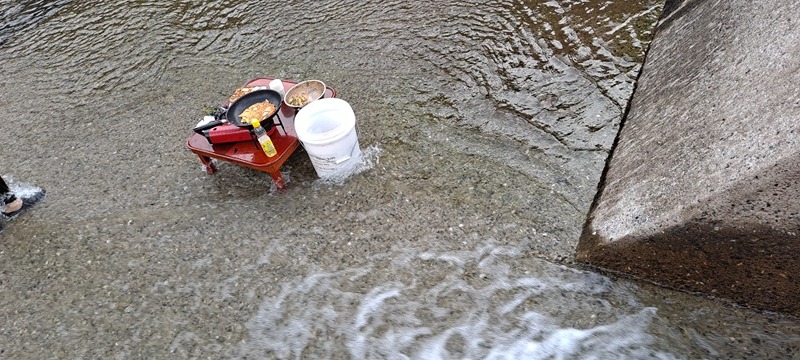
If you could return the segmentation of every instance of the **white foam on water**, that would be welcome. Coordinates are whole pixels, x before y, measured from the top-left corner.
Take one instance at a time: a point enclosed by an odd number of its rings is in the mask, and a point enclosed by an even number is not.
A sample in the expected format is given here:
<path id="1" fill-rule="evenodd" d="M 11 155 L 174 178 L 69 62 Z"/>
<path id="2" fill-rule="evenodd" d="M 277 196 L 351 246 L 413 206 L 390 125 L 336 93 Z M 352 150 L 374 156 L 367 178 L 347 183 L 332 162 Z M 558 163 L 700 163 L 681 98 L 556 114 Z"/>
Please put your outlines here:
<path id="1" fill-rule="evenodd" d="M 366 358 L 365 350 L 369 345 L 368 334 L 374 331 L 374 326 L 370 325 L 370 321 L 373 316 L 380 316 L 380 309 L 384 301 L 390 298 L 396 297 L 400 295 L 400 290 L 395 288 L 387 287 L 388 288 L 379 287 L 371 291 L 363 299 L 358 309 L 353 327 L 355 331 L 347 345 L 352 357 L 357 358 Z"/>
<path id="2" fill-rule="evenodd" d="M 33 196 L 42 191 L 42 188 L 39 187 L 32 184 L 15 182 L 14 181 L 13 177 L 9 175 L 6 175 L 2 177 L 7 184 L 11 192 L 15 194 L 16 197 L 21 198 L 25 198 Z"/>
<path id="3" fill-rule="evenodd" d="M 515 249 L 488 244 L 472 251 L 435 252 L 405 249 L 389 256 L 376 256 L 368 265 L 331 272 L 318 272 L 284 283 L 278 294 L 264 299 L 258 311 L 246 324 L 250 337 L 239 350 L 241 357 L 312 357 L 316 354 L 345 354 L 352 359 L 403 358 L 443 359 L 452 358 L 530 359 L 675 358 L 671 355 L 651 348 L 655 340 L 648 332 L 649 324 L 658 317 L 656 309 L 639 305 L 630 289 L 616 285 L 605 276 L 528 258 L 521 260 L 522 255 Z M 387 281 L 380 274 L 388 271 L 398 274 Z"/>
<path id="4" fill-rule="evenodd" d="M 558 328 L 550 319 L 541 317 L 537 314 L 530 314 L 531 321 L 529 328 L 515 334 L 515 338 L 501 345 L 494 347 L 485 358 L 492 359 L 572 359 L 576 358 L 587 359 L 599 359 L 608 358 L 612 355 L 618 358 L 645 358 L 674 359 L 675 357 L 669 354 L 652 351 L 645 346 L 652 341 L 651 336 L 646 333 L 647 328 L 656 314 L 656 308 L 643 308 L 638 313 L 622 318 L 617 322 L 588 329 Z"/>
<path id="5" fill-rule="evenodd" d="M 350 161 L 348 165 L 337 169 L 336 171 L 319 178 L 316 183 L 327 185 L 341 185 L 351 176 L 364 172 L 373 168 L 379 163 L 382 150 L 378 145 L 372 145 L 362 150 L 358 158 L 353 161 Z"/>

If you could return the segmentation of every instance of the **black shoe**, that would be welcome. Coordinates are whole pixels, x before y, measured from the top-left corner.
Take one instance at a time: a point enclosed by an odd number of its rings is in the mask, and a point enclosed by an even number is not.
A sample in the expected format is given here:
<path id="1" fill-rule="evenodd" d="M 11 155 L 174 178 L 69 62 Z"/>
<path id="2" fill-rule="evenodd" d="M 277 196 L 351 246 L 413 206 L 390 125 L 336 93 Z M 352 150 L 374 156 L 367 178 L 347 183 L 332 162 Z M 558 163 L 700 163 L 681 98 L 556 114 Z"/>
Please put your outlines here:
<path id="1" fill-rule="evenodd" d="M 2 215 L 9 219 L 13 219 L 20 215 L 44 199 L 46 192 L 44 189 L 40 189 L 40 190 L 31 195 L 24 197 L 20 197 L 23 203 L 20 209 L 9 213 L 3 212 L 2 211 Z"/>

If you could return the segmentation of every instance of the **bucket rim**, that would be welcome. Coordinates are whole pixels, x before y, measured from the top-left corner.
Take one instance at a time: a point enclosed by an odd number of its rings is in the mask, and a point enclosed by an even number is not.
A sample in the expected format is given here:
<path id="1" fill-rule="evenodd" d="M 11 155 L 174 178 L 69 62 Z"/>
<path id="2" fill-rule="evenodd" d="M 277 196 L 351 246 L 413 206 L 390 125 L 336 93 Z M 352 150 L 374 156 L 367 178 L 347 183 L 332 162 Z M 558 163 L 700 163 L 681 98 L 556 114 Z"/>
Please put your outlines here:
<path id="1" fill-rule="evenodd" d="M 350 132 L 355 130 L 355 115 L 352 108 L 349 103 L 341 99 L 335 98 L 328 98 L 315 101 L 304 107 L 300 110 L 295 118 L 295 130 L 299 139 L 301 142 L 316 145 L 327 144 L 338 140 L 347 136 Z M 329 111 L 336 111 L 341 118 L 336 127 L 330 131 L 314 134 L 307 132 L 307 128 L 306 124 L 314 115 Z"/>

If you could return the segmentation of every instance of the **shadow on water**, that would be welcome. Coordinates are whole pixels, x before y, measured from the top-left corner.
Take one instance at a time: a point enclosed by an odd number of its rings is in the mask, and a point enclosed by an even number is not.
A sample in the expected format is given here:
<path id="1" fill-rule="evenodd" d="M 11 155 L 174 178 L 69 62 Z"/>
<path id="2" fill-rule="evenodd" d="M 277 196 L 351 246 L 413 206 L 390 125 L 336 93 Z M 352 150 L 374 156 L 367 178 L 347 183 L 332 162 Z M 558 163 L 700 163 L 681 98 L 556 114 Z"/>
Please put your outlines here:
<path id="1" fill-rule="evenodd" d="M 421 2 L 392 0 L 379 2 L 328 1 L 309 6 L 296 2 L 172 1 L 0 2 L 4 23 L 0 33 L 0 131 L 10 143 L 0 149 L 3 174 L 47 188 L 49 199 L 34 211 L 8 225 L 0 243 L 0 304 L 5 309 L 0 332 L 0 354 L 10 357 L 161 358 L 165 357 L 540 358 L 785 358 L 798 351 L 800 322 L 777 314 L 762 314 L 707 299 L 575 269 L 571 262 L 578 235 L 662 5 L 659 1 L 494 1 Z M 278 194 L 265 174 L 223 163 L 215 176 L 202 174 L 200 163 L 183 145 L 204 107 L 215 106 L 249 78 L 259 76 L 323 80 L 354 108 L 366 166 L 342 182 L 319 181 L 305 152 L 299 150 L 283 167 L 289 190 Z"/>

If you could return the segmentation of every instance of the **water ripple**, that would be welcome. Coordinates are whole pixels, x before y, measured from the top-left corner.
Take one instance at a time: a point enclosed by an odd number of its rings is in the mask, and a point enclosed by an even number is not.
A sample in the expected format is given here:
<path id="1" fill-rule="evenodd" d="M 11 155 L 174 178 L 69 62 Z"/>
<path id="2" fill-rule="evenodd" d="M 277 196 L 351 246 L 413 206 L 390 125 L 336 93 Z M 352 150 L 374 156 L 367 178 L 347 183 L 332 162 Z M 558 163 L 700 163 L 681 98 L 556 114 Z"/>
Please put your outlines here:
<path id="1" fill-rule="evenodd" d="M 753 343 L 779 358 L 797 348 L 796 323 L 741 320 L 743 312 L 684 297 L 664 299 L 665 292 L 630 288 L 627 284 L 541 260 L 563 261 L 572 252 L 631 89 L 662 0 L 580 0 L 330 1 L 313 3 L 216 0 L 204 1 L 0 1 L 0 133 L 12 142 L 0 156 L 7 167 L 40 177 L 57 196 L 42 211 L 44 229 L 17 224 L 10 237 L 32 235 L 5 252 L 10 286 L 23 294 L 31 280 L 54 297 L 18 296 L 9 303 L 8 322 L 20 325 L 2 333 L 7 357 L 165 357 L 163 351 L 182 357 L 213 358 L 253 355 L 343 357 L 614 357 L 670 357 L 668 353 L 720 357 Z M 254 188 L 271 186 L 264 174 L 223 162 L 219 175 L 207 178 L 183 142 L 206 104 L 214 105 L 249 77 L 322 78 L 358 113 L 360 139 L 374 165 L 343 183 L 316 182 L 307 156 L 294 154 L 286 166 L 291 195 L 254 196 Z M 272 212 L 264 232 L 253 233 L 253 219 Z"/>

